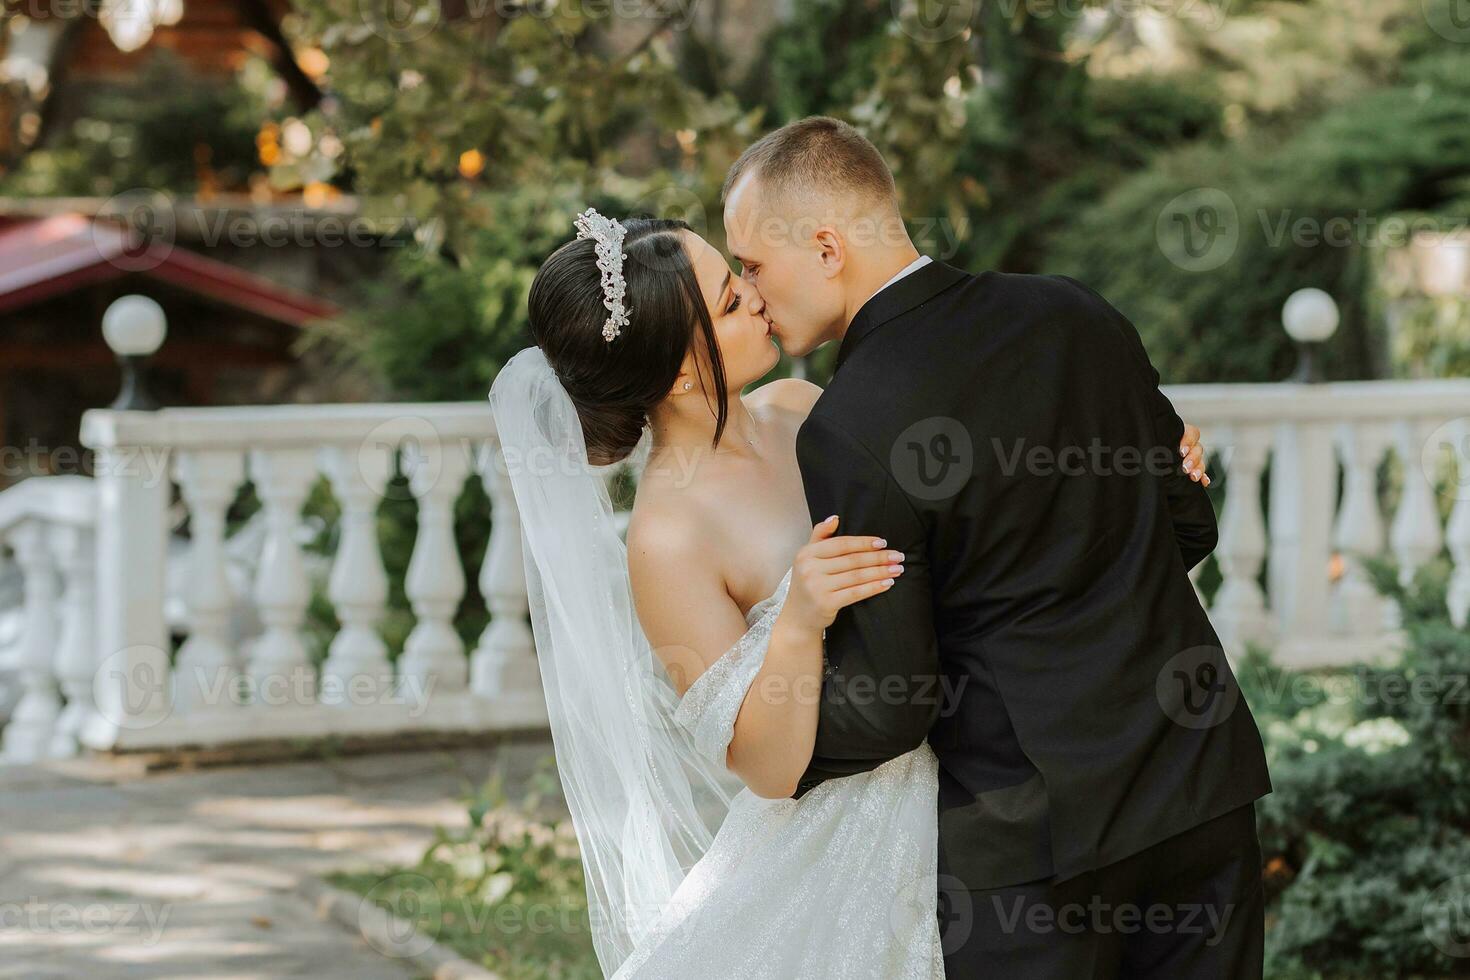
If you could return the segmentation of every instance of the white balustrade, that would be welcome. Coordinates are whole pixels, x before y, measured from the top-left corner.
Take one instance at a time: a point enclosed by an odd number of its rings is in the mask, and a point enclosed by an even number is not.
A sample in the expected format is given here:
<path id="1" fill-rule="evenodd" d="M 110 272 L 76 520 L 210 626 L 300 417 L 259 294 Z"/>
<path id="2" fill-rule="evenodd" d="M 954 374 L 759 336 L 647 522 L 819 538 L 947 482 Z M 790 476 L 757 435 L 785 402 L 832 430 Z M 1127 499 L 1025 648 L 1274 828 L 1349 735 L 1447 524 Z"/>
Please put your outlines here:
<path id="1" fill-rule="evenodd" d="M 306 446 L 251 450 L 250 473 L 266 517 L 266 536 L 253 594 L 266 630 L 251 646 L 247 667 L 254 699 L 266 703 L 279 703 L 295 697 L 305 700 L 315 697 L 315 685 L 301 631 L 311 592 L 297 537 L 301 510 L 316 474 L 316 453 Z"/>
<path id="2" fill-rule="evenodd" d="M 73 755 L 90 709 L 93 662 L 92 629 L 94 618 L 92 526 L 95 512 L 94 483 L 80 476 L 32 477 L 0 495 L 0 543 L 10 546 L 22 577 L 23 621 L 17 674 L 22 694 L 0 736 L 0 759 L 24 763 L 52 755 Z"/>
<path id="3" fill-rule="evenodd" d="M 1334 589 L 1329 623 L 1336 634 L 1370 635 L 1384 625 L 1383 600 L 1371 583 L 1364 564 L 1383 553 L 1385 541 L 1378 497 L 1378 470 L 1391 441 L 1386 427 L 1371 423 L 1340 425 L 1337 434 L 1338 449 L 1343 469 L 1343 490 L 1332 541 L 1341 557 L 1341 573 Z"/>
<path id="4" fill-rule="evenodd" d="M 1270 431 L 1266 427 L 1244 424 L 1210 435 L 1221 440 L 1222 451 L 1217 457 L 1225 465 L 1226 493 L 1215 554 L 1223 577 L 1210 614 L 1224 645 L 1232 651 L 1243 652 L 1249 644 L 1266 644 L 1274 634 L 1264 592 L 1258 580 L 1267 552 L 1267 532 L 1261 508 L 1261 479 L 1270 448 Z"/>
<path id="5" fill-rule="evenodd" d="M 409 474 L 409 485 L 419 505 L 418 532 L 405 583 L 405 592 L 418 619 L 405 644 L 401 666 L 406 676 L 426 682 L 433 677 L 444 691 L 465 688 L 468 672 L 463 643 L 453 625 L 454 615 L 467 587 L 454 538 L 453 507 L 468 474 L 469 462 L 461 447 L 444 443 L 437 435 L 420 443 Z"/>
<path id="6" fill-rule="evenodd" d="M 118 750 L 321 736 L 545 728 L 546 716 L 527 616 L 518 527 L 510 497 L 481 469 L 492 499 L 492 542 L 477 580 L 493 618 L 470 658 L 454 622 L 467 585 L 455 536 L 455 504 L 476 461 L 499 456 L 487 403 L 294 406 L 87 413 L 82 440 L 113 465 L 96 482 L 111 503 L 100 507 L 97 659 L 105 667 L 99 692 L 112 694 L 96 707 L 81 739 L 90 748 Z M 396 463 L 405 474 L 418 505 L 418 528 L 403 588 L 417 620 L 395 664 L 380 629 L 388 604 L 389 581 L 378 539 L 378 512 Z M 171 484 L 158 459 L 173 460 L 172 474 L 189 517 L 186 632 L 172 665 L 161 606 L 166 510 Z M 226 517 L 246 477 L 246 463 L 264 517 L 264 542 L 248 596 L 237 595 L 228 576 Z M 319 576 L 305 552 L 303 505 L 322 476 L 341 510 L 334 552 Z M 306 628 L 312 595 L 324 593 L 341 625 L 327 637 L 319 666 Z M 126 604 L 129 574 L 119 556 L 134 549 L 142 556 L 143 579 L 154 589 L 151 602 Z M 254 603 L 263 630 L 241 638 L 233 612 L 242 600 Z"/>
<path id="7" fill-rule="evenodd" d="M 190 549 L 187 592 L 190 633 L 178 652 L 173 678 L 172 702 L 182 710 L 194 710 L 218 703 L 222 711 L 233 704 L 241 671 L 240 657 L 230 641 L 230 613 L 235 601 L 225 563 L 225 514 L 244 478 L 243 454 L 237 450 L 189 450 L 178 453 L 175 476 L 190 514 Z"/>
<path id="8" fill-rule="evenodd" d="M 343 624 L 332 640 L 323 667 L 324 703 L 339 704 L 346 701 L 350 684 L 373 696 L 391 689 L 392 672 L 387 647 L 376 628 L 386 612 L 389 584 L 379 548 L 376 526 L 377 510 L 392 469 L 391 446 L 374 446 L 353 454 L 340 445 L 323 450 L 323 463 L 342 508 L 340 539 L 333 562 L 328 594 Z"/>
<path id="9" fill-rule="evenodd" d="M 493 525 L 478 584 L 491 616 L 471 660 L 471 687 L 479 694 L 494 697 L 515 693 L 543 698 L 539 668 L 535 659 L 533 635 L 527 620 L 528 607 L 519 512 L 512 494 L 504 455 L 488 442 L 476 456 L 476 468 L 492 505 Z"/>
<path id="10" fill-rule="evenodd" d="M 35 477 L 0 494 L 0 535 L 23 573 L 25 627 L 20 654 L 22 698 L 0 735 L 0 759 L 30 759 L 88 749 L 119 750 L 400 732 L 542 729 L 547 721 L 527 609 L 520 523 L 485 401 L 447 404 L 332 405 L 90 412 L 83 422 L 83 442 L 96 451 L 96 477 Z M 1289 666 L 1338 663 L 1390 655 L 1402 639 L 1393 626 L 1393 607 L 1371 589 L 1366 563 L 1390 555 L 1407 574 L 1448 554 L 1453 569 L 1448 604 L 1455 623 L 1466 623 L 1470 599 L 1470 380 L 1167 387 L 1178 413 L 1201 427 L 1224 490 L 1211 617 L 1233 657 L 1255 642 Z M 405 474 L 419 514 L 404 590 L 416 621 L 396 662 L 382 633 L 390 586 L 377 533 L 380 507 L 396 467 Z M 455 536 L 455 505 L 472 474 L 490 499 L 491 538 L 471 584 Z M 263 511 L 264 544 L 251 581 L 241 585 L 227 520 L 248 472 Z M 341 511 L 329 563 L 305 552 L 304 502 L 322 477 Z M 468 653 L 455 620 L 470 587 L 478 588 L 491 618 Z M 174 487 L 188 519 L 183 575 L 167 575 Z M 325 596 L 340 626 L 307 621 L 312 595 Z M 165 613 L 165 582 L 177 580 L 185 614 Z M 1388 458 L 1396 509 L 1386 512 L 1378 476 Z M 1215 573 L 1206 567 L 1191 577 L 1208 586 Z M 253 602 L 259 625 L 239 611 Z"/>

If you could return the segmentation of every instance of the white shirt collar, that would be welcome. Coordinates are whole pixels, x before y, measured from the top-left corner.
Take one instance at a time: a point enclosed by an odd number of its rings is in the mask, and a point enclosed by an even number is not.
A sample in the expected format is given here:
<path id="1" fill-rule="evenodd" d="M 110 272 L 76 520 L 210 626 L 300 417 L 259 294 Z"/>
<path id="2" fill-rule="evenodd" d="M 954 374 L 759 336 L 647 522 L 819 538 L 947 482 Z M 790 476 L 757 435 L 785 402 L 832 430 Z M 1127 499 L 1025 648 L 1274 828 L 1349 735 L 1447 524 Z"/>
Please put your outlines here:
<path id="1" fill-rule="evenodd" d="M 931 261 L 930 257 L 921 254 L 919 257 L 907 265 L 875 292 L 874 296 L 886 289 L 901 279 L 927 264 Z"/>

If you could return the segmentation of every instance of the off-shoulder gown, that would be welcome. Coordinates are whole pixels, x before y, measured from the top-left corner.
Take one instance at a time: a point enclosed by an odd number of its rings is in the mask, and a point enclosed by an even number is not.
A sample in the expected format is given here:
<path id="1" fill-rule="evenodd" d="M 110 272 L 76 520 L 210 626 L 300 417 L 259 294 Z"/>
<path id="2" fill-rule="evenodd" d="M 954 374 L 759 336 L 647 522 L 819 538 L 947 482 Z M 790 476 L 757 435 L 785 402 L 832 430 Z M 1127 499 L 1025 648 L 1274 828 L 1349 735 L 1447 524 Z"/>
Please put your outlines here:
<path id="1" fill-rule="evenodd" d="M 692 868 L 646 937 L 617 970 L 613 980 L 824 980 L 942 980 L 944 972 L 936 912 L 937 842 L 937 758 L 927 743 L 869 772 L 826 781 L 797 799 L 765 799 L 744 788 L 737 793 L 708 850 Z M 674 721 L 689 731 L 700 753 L 724 766 L 737 715 L 765 655 L 773 625 L 789 587 L 789 572 L 775 593 L 752 608 L 746 616 L 748 631 L 692 684 L 678 703 Z"/>

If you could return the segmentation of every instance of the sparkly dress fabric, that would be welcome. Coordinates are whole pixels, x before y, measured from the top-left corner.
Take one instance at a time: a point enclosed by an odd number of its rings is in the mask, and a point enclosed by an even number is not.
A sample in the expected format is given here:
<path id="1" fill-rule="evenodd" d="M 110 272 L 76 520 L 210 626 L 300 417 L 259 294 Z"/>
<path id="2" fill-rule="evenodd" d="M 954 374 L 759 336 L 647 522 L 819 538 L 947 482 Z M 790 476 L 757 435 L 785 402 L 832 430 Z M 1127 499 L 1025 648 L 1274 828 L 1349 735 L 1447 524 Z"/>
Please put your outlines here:
<path id="1" fill-rule="evenodd" d="M 936 910 L 937 818 L 937 758 L 926 743 L 865 773 L 826 781 L 797 799 L 764 799 L 743 788 L 735 797 L 708 850 L 685 877 L 648 934 L 616 971 L 613 980 L 823 980 L 941 980 L 944 974 Z M 699 751 L 723 766 L 738 712 L 764 658 L 773 625 L 789 586 L 789 573 L 775 593 L 749 610 L 747 633 L 692 684 L 678 704 L 674 721 L 689 731 Z"/>

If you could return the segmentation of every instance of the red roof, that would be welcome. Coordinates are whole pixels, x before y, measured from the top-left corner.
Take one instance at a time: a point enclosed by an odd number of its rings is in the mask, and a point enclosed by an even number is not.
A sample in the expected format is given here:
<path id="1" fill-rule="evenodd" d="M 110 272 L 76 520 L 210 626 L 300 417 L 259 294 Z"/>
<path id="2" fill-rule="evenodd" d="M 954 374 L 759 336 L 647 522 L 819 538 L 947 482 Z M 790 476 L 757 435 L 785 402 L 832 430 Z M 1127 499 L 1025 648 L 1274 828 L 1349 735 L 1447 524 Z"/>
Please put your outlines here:
<path id="1" fill-rule="evenodd" d="M 313 319 L 334 317 L 341 311 L 335 304 L 174 244 L 155 240 L 145 241 L 132 229 L 110 220 L 95 220 L 76 213 L 19 221 L 0 228 L 0 312 L 16 309 L 83 286 L 138 274 L 174 285 L 279 322 L 300 326 Z"/>

